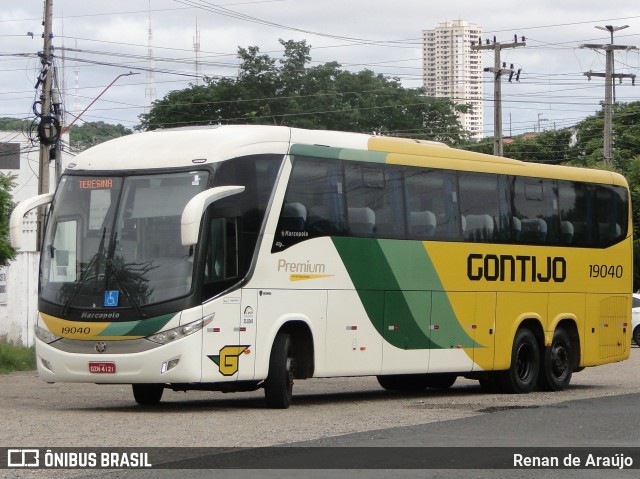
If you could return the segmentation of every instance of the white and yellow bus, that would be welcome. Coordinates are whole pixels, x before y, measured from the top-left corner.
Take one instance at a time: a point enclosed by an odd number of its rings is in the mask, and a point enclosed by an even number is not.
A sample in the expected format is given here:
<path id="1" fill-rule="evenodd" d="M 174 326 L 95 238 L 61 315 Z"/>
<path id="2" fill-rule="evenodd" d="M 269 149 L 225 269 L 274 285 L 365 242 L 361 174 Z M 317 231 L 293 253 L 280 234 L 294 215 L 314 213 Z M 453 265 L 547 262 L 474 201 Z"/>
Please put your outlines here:
<path id="1" fill-rule="evenodd" d="M 485 389 L 516 393 L 567 388 L 575 371 L 628 358 L 631 332 L 632 248 L 629 194 L 625 178 L 612 172 L 528 163 L 453 149 L 434 143 L 359 134 L 260 126 L 224 126 L 145 132 L 110 141 L 80 153 L 65 171 L 54 195 L 42 195 L 19 204 L 11 218 L 12 242 L 20 246 L 22 217 L 28 210 L 51 202 L 42 246 L 36 343 L 38 373 L 45 382 L 131 383 L 138 404 L 159 403 L 164 389 L 246 391 L 264 387 L 267 405 L 283 409 L 290 405 L 294 379 L 346 376 L 376 376 L 385 389 L 415 390 L 450 387 L 459 376 L 477 379 Z"/>

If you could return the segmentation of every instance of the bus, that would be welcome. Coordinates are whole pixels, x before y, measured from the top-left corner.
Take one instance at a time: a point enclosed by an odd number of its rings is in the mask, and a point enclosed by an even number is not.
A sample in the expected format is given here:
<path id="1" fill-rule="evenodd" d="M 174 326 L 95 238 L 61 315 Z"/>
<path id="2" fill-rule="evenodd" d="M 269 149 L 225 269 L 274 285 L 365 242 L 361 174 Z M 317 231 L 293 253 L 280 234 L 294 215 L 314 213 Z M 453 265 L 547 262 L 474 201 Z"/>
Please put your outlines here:
<path id="1" fill-rule="evenodd" d="M 253 391 L 263 387 L 267 406 L 286 409 L 291 404 L 294 379 L 375 375 L 383 389 L 413 391 L 451 387 L 459 376 L 478 381 L 485 391 L 523 394 L 536 389 L 556 391 L 568 388 L 573 373 L 588 367 L 624 360 L 629 357 L 631 332 L 632 242 L 629 190 L 624 177 L 613 172 L 524 162 L 454 149 L 438 143 L 372 135 L 271 126 L 234 125 L 149 131 L 112 140 L 79 153 L 64 171 L 55 193 L 40 195 L 17 205 L 9 222 L 14 247 L 22 243 L 22 218 L 28 210 L 50 204 L 41 247 L 36 347 L 38 373 L 44 381 L 131 384 L 135 401 L 143 406 L 159 403 L 165 390 Z"/>

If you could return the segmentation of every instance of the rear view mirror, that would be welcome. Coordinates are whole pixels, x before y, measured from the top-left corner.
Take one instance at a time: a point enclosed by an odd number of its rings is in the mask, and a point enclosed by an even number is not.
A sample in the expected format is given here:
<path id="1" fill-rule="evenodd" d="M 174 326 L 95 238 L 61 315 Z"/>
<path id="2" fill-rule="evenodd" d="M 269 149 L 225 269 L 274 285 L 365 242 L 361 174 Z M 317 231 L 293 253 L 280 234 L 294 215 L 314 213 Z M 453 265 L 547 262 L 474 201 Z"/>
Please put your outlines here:
<path id="1" fill-rule="evenodd" d="M 193 197 L 187 204 L 183 211 L 181 221 L 181 242 L 183 246 L 191 246 L 197 243 L 203 213 L 208 206 L 217 200 L 243 192 L 246 188 L 243 186 L 220 186 L 202 192 Z"/>

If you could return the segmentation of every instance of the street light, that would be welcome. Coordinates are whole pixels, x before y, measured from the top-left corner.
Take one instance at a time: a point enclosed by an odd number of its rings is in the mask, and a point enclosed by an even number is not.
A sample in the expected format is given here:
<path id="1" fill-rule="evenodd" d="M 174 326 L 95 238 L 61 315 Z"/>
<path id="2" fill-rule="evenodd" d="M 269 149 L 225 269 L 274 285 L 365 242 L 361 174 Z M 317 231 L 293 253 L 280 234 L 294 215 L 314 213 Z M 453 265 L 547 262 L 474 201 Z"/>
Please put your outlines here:
<path id="1" fill-rule="evenodd" d="M 140 73 L 130 72 L 118 75 L 84 110 L 78 115 L 74 117 L 73 121 L 67 126 L 61 129 L 59 139 L 56 145 L 55 168 L 56 182 L 59 182 L 62 172 L 61 138 L 63 134 L 70 130 L 71 126 L 105 93 L 118 79 L 124 76 L 136 75 Z"/>
<path id="2" fill-rule="evenodd" d="M 628 25 L 618 26 L 608 25 L 603 26 L 595 26 L 595 28 L 606 31 L 609 31 L 611 36 L 611 44 L 615 43 L 614 42 L 613 37 L 614 32 L 617 31 L 628 28 L 630 26 Z"/>
<path id="3" fill-rule="evenodd" d="M 71 127 L 90 107 L 121 77 L 127 76 L 137 75 L 141 73 L 129 72 L 128 73 L 120 74 L 108 85 L 104 89 L 81 113 L 75 117 L 73 121 L 69 125 L 62 129 L 62 133 L 67 132 Z"/>

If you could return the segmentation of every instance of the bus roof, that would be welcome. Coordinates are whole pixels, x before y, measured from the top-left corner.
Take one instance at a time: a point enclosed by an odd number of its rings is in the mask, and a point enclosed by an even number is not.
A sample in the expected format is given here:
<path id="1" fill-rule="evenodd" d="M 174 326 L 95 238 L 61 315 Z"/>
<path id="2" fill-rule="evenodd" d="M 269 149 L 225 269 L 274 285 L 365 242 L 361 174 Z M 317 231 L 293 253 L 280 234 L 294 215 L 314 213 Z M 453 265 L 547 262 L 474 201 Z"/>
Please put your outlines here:
<path id="1" fill-rule="evenodd" d="M 607 171 L 531 163 L 451 148 L 437 142 L 323 130 L 309 130 L 275 126 L 247 125 L 228 125 L 224 126 L 190 127 L 152 131 L 125 136 L 100 144 L 79 154 L 68 167 L 73 170 L 121 170 L 186 167 L 204 163 L 213 163 L 240 156 L 269 153 L 274 154 L 305 154 L 323 157 L 406 165 L 543 177 L 625 185 L 627 181 L 620 175 Z"/>

